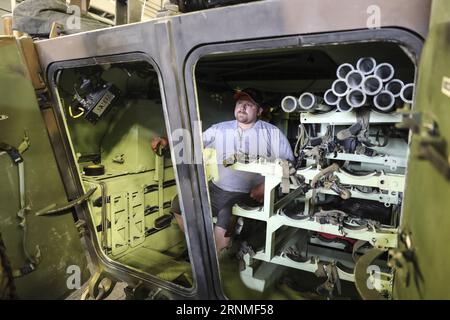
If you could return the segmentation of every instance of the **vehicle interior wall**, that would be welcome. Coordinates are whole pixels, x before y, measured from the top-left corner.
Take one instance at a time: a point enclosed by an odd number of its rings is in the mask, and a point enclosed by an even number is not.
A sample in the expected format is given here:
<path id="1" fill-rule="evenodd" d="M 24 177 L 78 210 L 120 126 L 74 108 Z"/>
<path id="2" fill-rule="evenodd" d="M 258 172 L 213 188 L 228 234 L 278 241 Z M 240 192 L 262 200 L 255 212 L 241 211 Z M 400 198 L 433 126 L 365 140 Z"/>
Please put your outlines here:
<path id="1" fill-rule="evenodd" d="M 235 119 L 233 114 L 235 102 L 232 97 L 235 89 L 254 88 L 261 90 L 271 110 L 263 113 L 261 119 L 273 123 L 284 132 L 297 156 L 295 166 L 298 172 L 316 167 L 320 170 L 334 163 L 340 165 L 340 170 L 355 177 L 359 176 L 387 174 L 397 178 L 405 176 L 409 138 L 408 131 L 398 127 L 399 118 L 395 111 L 408 110 L 412 105 L 395 100 L 395 109 L 386 113 L 367 105 L 360 109 L 370 110 L 372 122 L 368 129 L 370 139 L 378 139 L 380 135 L 388 138 L 387 144 L 370 147 L 380 159 L 401 159 L 401 164 L 389 165 L 367 158 L 359 161 L 334 158 L 333 153 L 357 153 L 336 150 L 321 164 L 315 159 L 303 156 L 302 152 L 313 146 L 306 144 L 303 149 L 294 149 L 300 137 L 299 127 L 304 126 L 309 140 L 326 135 L 329 126 L 333 136 L 349 127 L 353 122 L 340 122 L 340 116 L 335 107 L 328 112 L 309 112 L 298 110 L 288 113 L 281 106 L 283 98 L 287 96 L 299 97 L 303 92 L 310 92 L 321 98 L 337 79 L 336 72 L 341 64 L 348 63 L 355 66 L 360 58 L 373 57 L 378 64 L 389 63 L 394 67 L 394 78 L 402 80 L 406 84 L 415 82 L 416 66 L 407 50 L 397 44 L 389 42 L 361 42 L 346 44 L 342 43 L 324 46 L 312 45 L 297 49 L 277 49 L 273 50 L 210 54 L 201 58 L 195 66 L 195 79 L 198 98 L 198 107 L 203 131 L 215 123 Z M 306 208 L 305 197 L 298 197 L 278 212 L 270 213 L 266 225 L 247 217 L 243 219 L 244 227 L 239 235 L 235 235 L 235 242 L 227 259 L 220 259 L 221 275 L 225 293 L 230 298 L 330 298 L 329 292 L 318 290 L 327 281 L 326 276 L 316 276 L 313 271 L 306 272 L 304 268 L 317 267 L 319 261 L 340 263 L 339 275 L 343 269 L 350 275 L 354 274 L 355 261 L 352 257 L 353 244 L 359 239 L 345 233 L 332 236 L 300 227 L 295 239 L 307 238 L 306 244 L 296 244 L 296 249 L 309 265 L 297 265 L 294 256 L 289 256 L 281 236 L 292 231 L 287 225 L 296 223 L 289 221 L 274 232 L 275 246 L 275 256 L 270 259 L 263 258 L 267 253 L 265 229 L 274 216 L 283 215 L 289 210 L 311 216 L 311 210 L 324 211 L 337 210 L 356 217 L 375 221 L 392 233 L 399 227 L 403 194 L 403 190 L 393 191 L 391 202 L 385 200 L 386 192 L 381 188 L 343 183 L 352 193 L 351 199 L 344 199 L 334 192 L 321 189 L 318 193 L 318 205 Z M 334 297 L 355 298 L 359 297 L 353 281 L 341 276 L 342 290 L 338 295 L 334 290 Z M 253 259 L 254 266 L 243 261 L 239 245 L 246 241 L 253 241 L 257 259 Z M 376 261 L 383 273 L 392 274 L 392 270 L 387 267 L 387 255 Z M 303 114 L 313 117 L 322 116 L 330 120 L 319 123 L 304 122 Z M 262 288 L 258 287 L 260 279 L 271 272 L 278 273 L 276 279 L 270 285 L 269 276 Z M 243 265 L 257 269 L 249 281 L 244 280 Z M 361 256 L 374 246 L 367 244 L 355 251 Z M 375 120 L 374 114 L 381 114 L 387 122 Z M 258 267 L 265 264 L 273 265 L 278 264 L 274 269 Z M 283 198 L 279 189 L 274 201 Z M 392 294 L 384 291 L 385 296 Z"/>
<path id="2" fill-rule="evenodd" d="M 151 140 L 156 137 L 167 137 L 162 103 L 157 74 L 149 63 L 141 61 L 113 63 L 62 69 L 57 75 L 57 87 L 68 135 L 77 161 L 78 170 L 86 191 L 96 188 L 89 201 L 90 214 L 97 229 L 96 240 L 103 251 L 109 258 L 124 265 L 185 287 L 191 287 L 193 283 L 191 268 L 188 258 L 185 237 L 170 213 L 171 202 L 177 193 L 176 184 L 170 153 L 165 149 L 159 148 L 156 152 L 151 149 Z"/>

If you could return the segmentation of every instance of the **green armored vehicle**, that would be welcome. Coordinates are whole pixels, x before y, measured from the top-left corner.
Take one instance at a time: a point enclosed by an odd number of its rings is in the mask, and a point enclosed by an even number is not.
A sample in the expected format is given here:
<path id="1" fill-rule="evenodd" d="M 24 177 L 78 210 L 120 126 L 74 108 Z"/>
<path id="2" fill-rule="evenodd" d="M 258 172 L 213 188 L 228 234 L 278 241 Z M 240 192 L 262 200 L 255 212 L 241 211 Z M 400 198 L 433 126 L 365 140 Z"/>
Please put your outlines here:
<path id="1" fill-rule="evenodd" d="M 158 18 L 150 21 L 34 41 L 29 37 L 0 37 L 0 172 L 1 298 L 40 299 L 60 299 L 81 291 L 82 298 L 101 299 L 107 297 L 118 281 L 126 283 L 127 298 L 148 299 L 448 299 L 450 260 L 447 253 L 450 195 L 450 170 L 447 142 L 450 137 L 450 126 L 447 108 L 450 97 L 449 49 L 450 4 L 443 0 L 314 0 L 266 0 Z M 292 148 L 294 160 L 236 155 L 226 166 L 242 175 L 250 173 L 264 176 L 264 202 L 258 206 L 232 205 L 231 244 L 227 251 L 216 252 L 209 180 L 220 181 L 213 154 L 204 148 L 202 132 L 218 122 L 233 121 L 234 89 L 255 88 L 262 92 L 266 106 L 260 118 L 281 130 Z M 179 203 L 183 225 L 177 225 L 170 209 L 176 195 Z M 152 150 L 151 141 L 156 137 L 167 137 L 169 146 Z"/>

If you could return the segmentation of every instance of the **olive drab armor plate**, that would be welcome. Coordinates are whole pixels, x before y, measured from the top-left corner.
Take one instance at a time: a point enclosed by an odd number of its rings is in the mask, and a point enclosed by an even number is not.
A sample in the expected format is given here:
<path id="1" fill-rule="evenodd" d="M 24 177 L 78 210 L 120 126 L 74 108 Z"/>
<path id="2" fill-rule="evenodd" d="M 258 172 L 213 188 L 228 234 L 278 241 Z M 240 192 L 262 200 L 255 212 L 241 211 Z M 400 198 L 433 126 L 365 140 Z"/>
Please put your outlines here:
<path id="1" fill-rule="evenodd" d="M 415 133 L 413 134 L 406 188 L 404 213 L 402 225 L 402 232 L 399 238 L 401 249 L 391 252 L 391 262 L 396 268 L 394 284 L 394 299 L 450 299 L 450 293 L 448 289 L 450 264 L 450 258 L 448 254 L 450 214 L 450 166 L 448 148 L 450 137 L 450 119 L 449 114 L 450 94 L 450 3 L 445 0 L 433 0 L 430 31 L 426 40 L 420 63 L 418 84 L 415 100 L 415 108 L 408 122 Z"/>
<path id="2" fill-rule="evenodd" d="M 40 85 L 39 81 L 31 81 L 25 62 L 30 56 L 14 37 L 0 37 L 0 130 L 0 142 L 17 151 L 15 159 L 23 158 L 14 162 L 13 152 L 0 151 L 0 232 L 5 246 L 3 252 L 10 262 L 17 299 L 53 299 L 62 298 L 68 295 L 86 281 L 89 276 L 86 257 L 71 211 L 57 216 L 37 216 L 36 213 L 43 212 L 63 205 L 68 202 L 36 97 L 35 88 Z"/>

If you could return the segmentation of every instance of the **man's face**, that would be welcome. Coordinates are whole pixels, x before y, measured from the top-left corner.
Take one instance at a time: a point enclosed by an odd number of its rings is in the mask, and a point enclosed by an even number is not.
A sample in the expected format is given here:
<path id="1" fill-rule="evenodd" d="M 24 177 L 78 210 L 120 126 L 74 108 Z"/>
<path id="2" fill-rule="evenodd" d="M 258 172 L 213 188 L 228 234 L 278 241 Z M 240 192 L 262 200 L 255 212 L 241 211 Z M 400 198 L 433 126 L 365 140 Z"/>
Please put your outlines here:
<path id="1" fill-rule="evenodd" d="M 237 121 L 244 124 L 250 124 L 256 122 L 258 117 L 262 112 L 262 109 L 250 100 L 243 97 L 236 102 L 234 114 Z"/>

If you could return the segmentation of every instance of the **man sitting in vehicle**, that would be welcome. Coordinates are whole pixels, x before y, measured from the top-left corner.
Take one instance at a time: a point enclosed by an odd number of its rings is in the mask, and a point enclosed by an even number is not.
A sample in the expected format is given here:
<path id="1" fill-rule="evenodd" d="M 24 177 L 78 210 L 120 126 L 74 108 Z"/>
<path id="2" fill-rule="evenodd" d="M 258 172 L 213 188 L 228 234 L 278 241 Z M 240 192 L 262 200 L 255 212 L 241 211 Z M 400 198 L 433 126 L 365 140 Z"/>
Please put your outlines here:
<path id="1" fill-rule="evenodd" d="M 250 204 L 251 202 L 261 204 L 264 198 L 264 177 L 256 173 L 238 171 L 224 166 L 223 161 L 235 155 L 244 155 L 249 158 L 264 157 L 270 159 L 294 160 L 293 152 L 286 137 L 277 127 L 264 121 L 258 119 L 265 108 L 261 93 L 255 89 L 249 88 L 235 92 L 234 97 L 236 102 L 234 112 L 235 120 L 222 122 L 212 126 L 203 133 L 204 148 L 212 148 L 216 150 L 218 165 L 218 179 L 209 182 L 209 189 L 212 213 L 217 219 L 214 230 L 217 252 L 228 247 L 230 243 L 229 229 L 233 206 L 238 203 Z M 180 228 L 184 230 L 178 198 L 177 196 L 172 203 L 171 211 L 174 215 Z M 152 140 L 152 148 L 155 152 L 160 144 L 164 148 L 169 144 L 166 138 L 157 137 Z"/>

